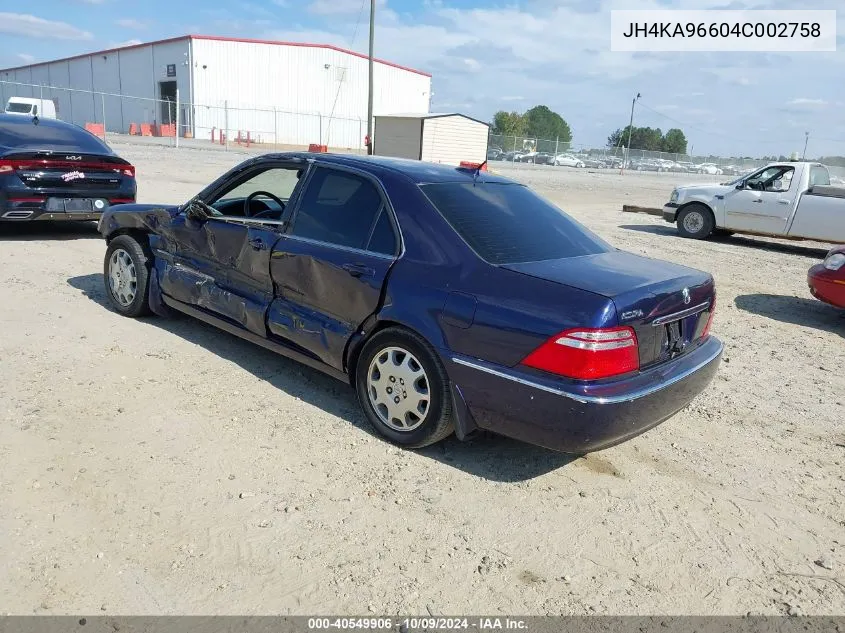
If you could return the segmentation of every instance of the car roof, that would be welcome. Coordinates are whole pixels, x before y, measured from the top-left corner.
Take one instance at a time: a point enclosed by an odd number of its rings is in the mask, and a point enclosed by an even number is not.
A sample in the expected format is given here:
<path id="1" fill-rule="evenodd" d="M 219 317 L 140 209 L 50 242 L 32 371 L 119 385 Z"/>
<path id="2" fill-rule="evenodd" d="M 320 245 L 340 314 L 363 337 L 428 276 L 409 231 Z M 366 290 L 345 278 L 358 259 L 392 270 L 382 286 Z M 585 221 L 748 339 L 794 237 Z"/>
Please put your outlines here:
<path id="1" fill-rule="evenodd" d="M 34 118 L 27 115 L 0 113 L 0 151 L 16 150 L 75 151 L 115 154 L 112 150 L 99 139 L 79 126 L 53 118 L 39 117 L 37 125 L 33 122 Z M 18 142 L 11 144 L 4 143 L 3 136 L 7 139 L 16 137 Z"/>
<path id="2" fill-rule="evenodd" d="M 470 183 L 474 181 L 475 170 L 417 160 L 377 156 L 366 156 L 343 154 L 319 153 L 320 154 L 302 152 L 265 155 L 278 158 L 298 158 L 307 159 L 347 166 L 371 172 L 380 171 L 404 176 L 417 184 L 424 184 L 454 182 L 463 182 Z M 496 175 L 486 171 L 480 171 L 478 177 L 480 181 L 491 183 L 512 184 L 519 184 L 509 179 Z"/>

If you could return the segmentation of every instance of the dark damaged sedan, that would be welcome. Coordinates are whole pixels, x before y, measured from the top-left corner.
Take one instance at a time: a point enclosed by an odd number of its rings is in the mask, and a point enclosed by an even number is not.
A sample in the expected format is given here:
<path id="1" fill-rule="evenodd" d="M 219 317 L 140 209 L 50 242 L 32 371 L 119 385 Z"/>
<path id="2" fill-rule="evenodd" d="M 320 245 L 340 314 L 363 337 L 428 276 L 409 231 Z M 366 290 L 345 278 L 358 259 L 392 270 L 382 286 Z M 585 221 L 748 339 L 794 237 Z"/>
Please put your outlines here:
<path id="1" fill-rule="evenodd" d="M 410 161 L 321 154 L 269 154 L 243 162 L 183 206 L 125 205 L 105 212 L 99 226 L 108 244 L 104 265 L 105 287 L 113 308 L 126 316 L 183 312 L 352 384 L 365 414 L 379 434 L 404 447 L 423 447 L 455 433 L 461 440 L 480 428 L 561 451 L 581 453 L 602 449 L 635 436 L 674 415 L 706 387 L 717 370 L 723 344 L 709 333 L 715 305 L 714 281 L 708 273 L 616 250 L 525 186 L 485 172 Z"/>

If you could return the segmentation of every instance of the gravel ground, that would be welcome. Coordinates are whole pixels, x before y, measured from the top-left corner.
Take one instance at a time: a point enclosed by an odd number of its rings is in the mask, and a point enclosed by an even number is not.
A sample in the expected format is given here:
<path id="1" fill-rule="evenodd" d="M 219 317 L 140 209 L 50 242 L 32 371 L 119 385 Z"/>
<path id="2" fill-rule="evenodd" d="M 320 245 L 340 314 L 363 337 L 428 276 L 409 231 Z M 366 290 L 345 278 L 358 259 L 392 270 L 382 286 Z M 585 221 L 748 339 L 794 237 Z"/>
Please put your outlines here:
<path id="1" fill-rule="evenodd" d="M 465 444 L 453 440 L 415 453 L 399 450 L 373 437 L 348 387 L 190 318 L 129 320 L 106 308 L 102 280 L 103 243 L 92 227 L 0 227 L 0 461 L 0 605 L 8 613 L 217 614 L 403 613 L 616 614 L 845 614 L 845 460 L 843 348 L 845 321 L 839 312 L 810 298 L 805 271 L 823 255 L 828 245 L 736 238 L 701 243 L 681 239 L 659 218 L 621 213 L 622 203 L 659 207 L 682 176 L 497 166 L 529 183 L 618 247 L 712 271 L 717 281 L 719 306 L 713 329 L 726 343 L 725 359 L 711 388 L 671 420 L 620 446 L 579 459 L 488 435 Z M 235 153 L 119 144 L 116 149 L 139 167 L 139 201 L 181 202 L 244 156 Z"/>

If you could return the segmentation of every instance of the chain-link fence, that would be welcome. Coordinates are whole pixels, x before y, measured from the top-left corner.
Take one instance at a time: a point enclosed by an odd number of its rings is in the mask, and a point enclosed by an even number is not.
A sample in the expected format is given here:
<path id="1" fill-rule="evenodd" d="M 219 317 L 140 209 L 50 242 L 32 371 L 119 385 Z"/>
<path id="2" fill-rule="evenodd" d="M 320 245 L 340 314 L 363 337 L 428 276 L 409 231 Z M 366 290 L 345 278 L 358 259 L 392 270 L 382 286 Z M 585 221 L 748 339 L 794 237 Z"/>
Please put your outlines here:
<path id="1" fill-rule="evenodd" d="M 178 91 L 164 100 L 54 86 L 47 86 L 0 80 L 0 102 L 5 106 L 11 96 L 38 100 L 41 104 L 40 113 L 45 111 L 44 102 L 51 102 L 58 118 L 83 127 L 104 138 L 114 134 L 148 137 L 149 142 L 178 145 L 186 139 L 193 139 L 190 145 L 195 146 L 203 142 L 228 147 L 234 145 L 268 150 L 285 149 L 305 149 L 312 145 L 326 146 L 329 150 L 365 153 L 366 120 L 329 116 L 322 113 L 292 112 L 278 109 L 270 105 L 247 104 L 229 101 L 207 104 L 181 102 Z"/>
<path id="2" fill-rule="evenodd" d="M 539 139 L 521 136 L 504 136 L 490 133 L 487 160 L 534 164 L 543 164 L 574 167 L 586 167 L 600 169 L 611 168 L 642 172 L 673 173 L 696 173 L 712 175 L 738 175 L 754 170 L 767 164 L 770 160 L 759 158 L 722 157 L 711 155 L 695 155 L 642 150 L 628 150 L 623 147 L 598 147 L 553 139 Z"/>

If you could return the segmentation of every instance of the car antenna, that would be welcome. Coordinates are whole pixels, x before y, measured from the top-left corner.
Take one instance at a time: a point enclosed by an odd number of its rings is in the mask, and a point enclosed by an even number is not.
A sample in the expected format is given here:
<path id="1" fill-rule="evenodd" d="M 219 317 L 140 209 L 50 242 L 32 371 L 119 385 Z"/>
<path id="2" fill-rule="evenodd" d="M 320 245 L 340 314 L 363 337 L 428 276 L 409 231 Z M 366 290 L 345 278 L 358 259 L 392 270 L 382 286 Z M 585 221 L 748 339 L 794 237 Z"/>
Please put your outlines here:
<path id="1" fill-rule="evenodd" d="M 479 175 L 481 170 L 487 165 L 487 160 L 486 158 L 484 162 L 483 162 L 477 167 L 473 176 L 473 184 L 475 184 L 476 180 Z"/>

